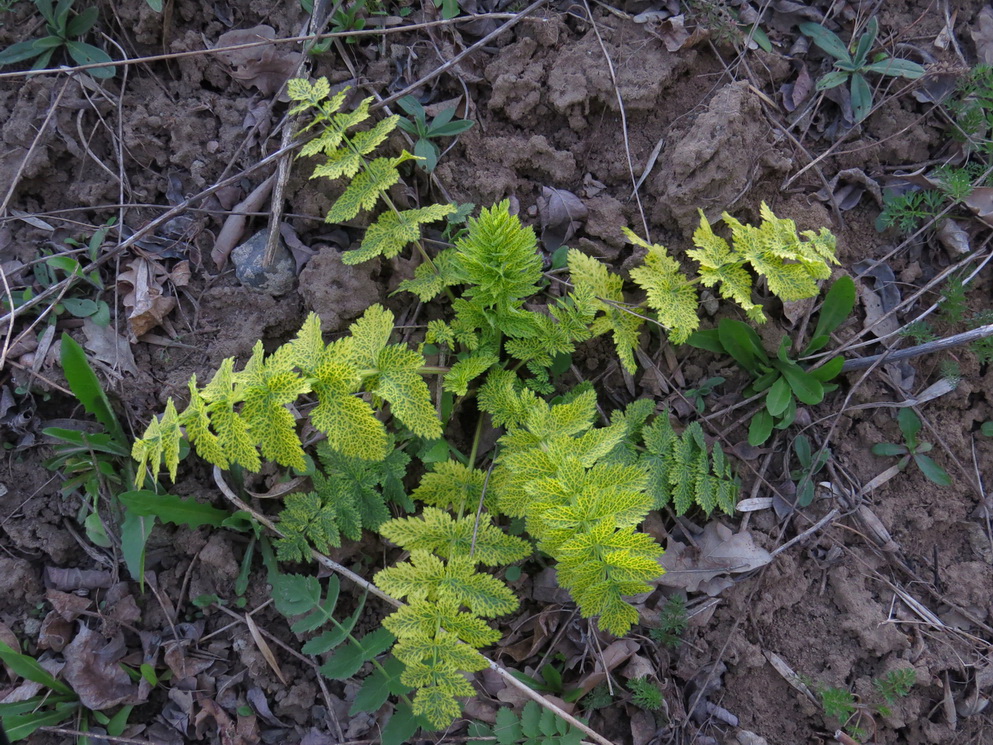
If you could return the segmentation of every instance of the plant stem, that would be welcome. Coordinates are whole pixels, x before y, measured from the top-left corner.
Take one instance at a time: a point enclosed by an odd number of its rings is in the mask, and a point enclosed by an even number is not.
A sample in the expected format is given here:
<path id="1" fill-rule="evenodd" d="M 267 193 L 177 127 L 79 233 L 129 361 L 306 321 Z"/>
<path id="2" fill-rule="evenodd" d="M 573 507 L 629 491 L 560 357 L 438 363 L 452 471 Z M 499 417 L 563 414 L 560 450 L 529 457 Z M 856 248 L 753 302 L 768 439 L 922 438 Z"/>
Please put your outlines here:
<path id="1" fill-rule="evenodd" d="M 889 351 L 876 355 L 848 360 L 843 364 L 842 373 L 867 368 L 881 361 L 892 362 L 915 357 L 952 348 L 993 336 L 993 324 L 988 324 L 972 330 L 910 348 L 894 351 Z"/>

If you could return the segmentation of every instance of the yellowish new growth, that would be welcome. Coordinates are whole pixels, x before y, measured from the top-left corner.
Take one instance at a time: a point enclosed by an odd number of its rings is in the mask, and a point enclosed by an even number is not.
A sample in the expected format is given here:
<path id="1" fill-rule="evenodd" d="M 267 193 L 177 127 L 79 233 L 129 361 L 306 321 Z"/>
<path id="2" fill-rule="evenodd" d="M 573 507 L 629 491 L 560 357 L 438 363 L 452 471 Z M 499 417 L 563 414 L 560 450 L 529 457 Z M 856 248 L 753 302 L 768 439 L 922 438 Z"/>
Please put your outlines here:
<path id="1" fill-rule="evenodd" d="M 700 225 L 693 235 L 694 248 L 686 253 L 700 264 L 697 276 L 692 278 L 681 271 L 679 264 L 662 245 L 649 243 L 627 228 L 624 233 L 628 240 L 646 251 L 643 263 L 630 271 L 631 278 L 645 293 L 644 305 L 656 313 L 658 322 L 668 330 L 671 341 L 678 344 L 686 341 L 699 325 L 697 283 L 716 288 L 721 296 L 738 304 L 754 323 L 766 321 L 762 308 L 752 300 L 753 277 L 746 267 L 765 279 L 771 292 L 785 302 L 814 296 L 818 293 L 817 281 L 830 277 L 830 263 L 838 264 L 835 254 L 835 237 L 827 230 L 798 232 L 793 220 L 777 218 L 765 202 L 761 208 L 762 223 L 757 227 L 744 224 L 725 212 L 722 217 L 731 230 L 732 238 L 730 243 L 714 233 L 702 212 Z M 572 249 L 569 253 L 569 267 L 575 287 L 572 296 L 579 307 L 588 308 L 598 316 L 591 327 L 594 335 L 612 331 L 620 360 L 629 372 L 635 372 L 633 354 L 642 318 L 636 311 L 626 309 L 621 287 L 622 279 L 611 273 L 596 260 Z"/>
<path id="2" fill-rule="evenodd" d="M 310 416 L 314 427 L 327 433 L 329 446 L 345 455 L 379 461 L 387 455 L 387 432 L 371 404 L 357 395 L 368 391 L 374 399 L 388 402 L 394 415 L 415 433 L 426 438 L 439 438 L 442 430 L 425 383 L 418 371 L 426 363 L 420 354 L 402 345 L 388 343 L 395 322 L 391 312 L 375 304 L 351 327 L 351 335 L 327 345 L 323 342 L 318 316 L 310 314 L 296 338 L 266 357 L 260 341 L 243 371 L 235 372 L 233 358 L 225 359 L 209 384 L 198 390 L 195 378 L 190 381 L 190 404 L 179 415 L 171 398 L 162 419 L 152 421 L 142 438 L 134 443 L 132 454 L 139 464 L 138 484 L 142 483 L 146 466 L 156 474 L 163 463 L 175 481 L 182 429 L 201 458 L 224 469 L 236 464 L 255 472 L 261 467 L 261 456 L 278 464 L 303 470 L 306 462 L 290 405 L 309 392 L 318 400 Z"/>

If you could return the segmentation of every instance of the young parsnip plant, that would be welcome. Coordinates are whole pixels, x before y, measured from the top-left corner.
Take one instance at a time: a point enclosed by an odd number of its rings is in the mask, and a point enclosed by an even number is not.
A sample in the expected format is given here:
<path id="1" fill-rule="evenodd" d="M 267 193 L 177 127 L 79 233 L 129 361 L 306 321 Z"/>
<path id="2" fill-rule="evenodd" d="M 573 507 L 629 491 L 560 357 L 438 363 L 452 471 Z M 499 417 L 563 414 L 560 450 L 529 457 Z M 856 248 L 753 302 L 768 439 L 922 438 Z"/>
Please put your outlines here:
<path id="1" fill-rule="evenodd" d="M 751 445 L 760 445 L 770 437 L 773 429 L 787 429 L 796 417 L 797 401 L 810 405 L 820 404 L 826 392 L 836 387 L 831 381 L 840 373 L 843 362 L 841 357 L 833 358 L 820 367 L 808 371 L 797 361 L 789 357 L 790 339 L 784 338 L 774 356 L 767 354 L 757 333 L 748 325 L 732 319 L 722 319 L 716 329 L 697 332 L 688 339 L 691 345 L 720 354 L 728 354 L 753 377 L 753 382 L 744 392 L 745 397 L 763 394 L 764 406 L 751 420 L 748 439 Z M 830 339 L 830 335 L 848 316 L 854 307 L 855 297 L 854 282 L 847 276 L 836 281 L 826 295 L 813 335 L 803 352 L 804 357 L 825 348 Z"/>
<path id="2" fill-rule="evenodd" d="M 317 134 L 302 153 L 324 156 L 313 175 L 349 179 L 327 218 L 336 223 L 383 204 L 358 250 L 345 254 L 347 263 L 396 254 L 413 242 L 425 260 L 401 287 L 426 301 L 450 300 L 447 317 L 430 320 L 422 349 L 391 343 L 394 315 L 378 305 L 368 309 L 343 338 L 325 344 L 317 317 L 310 315 L 297 337 L 266 355 L 260 341 L 243 370 L 226 359 L 205 387 L 189 381 L 189 403 L 180 411 L 172 400 L 132 449 L 141 469 L 157 473 L 163 463 L 175 479 L 184 437 L 199 456 L 219 467 L 258 471 L 264 460 L 310 475 L 313 489 L 286 498 L 277 550 L 284 559 L 304 559 L 309 547 L 325 548 L 370 528 L 403 550 L 405 559 L 373 576 L 379 590 L 407 603 L 381 623 L 396 639 L 392 652 L 403 666 L 399 683 L 414 690 L 408 718 L 444 728 L 462 711 L 458 699 L 474 692 L 465 675 L 489 665 L 478 650 L 500 639 L 489 620 L 514 611 L 519 602 L 498 573 L 538 550 L 555 563 L 559 583 L 570 592 L 582 615 L 612 634 L 625 635 L 639 618 L 628 597 L 649 591 L 660 573 L 660 547 L 638 527 L 650 511 L 670 503 L 678 514 L 690 509 L 734 511 L 739 486 L 720 447 L 710 448 L 698 423 L 678 432 L 650 400 L 636 401 L 601 424 L 592 385 L 555 390 L 554 367 L 591 336 L 613 332 L 620 360 L 631 371 L 642 317 L 620 311 L 622 279 L 577 250 L 568 253 L 573 289 L 563 297 L 539 303 L 545 280 L 536 236 L 502 203 L 482 210 L 449 247 L 430 258 L 418 244 L 420 225 L 455 213 L 454 205 L 435 205 L 401 213 L 386 193 L 400 178 L 397 165 L 414 156 L 367 158 L 397 124 L 392 116 L 361 132 L 352 128 L 369 118 L 367 100 L 353 112 L 341 112 L 345 94 L 331 95 L 327 81 L 289 83 L 296 113 L 312 114 Z M 702 225 L 698 280 L 686 278 L 661 246 L 647 244 L 647 261 L 631 274 L 647 294 L 646 308 L 681 342 L 697 324 L 695 282 L 718 285 L 759 319 L 762 310 L 751 303 L 749 265 L 787 300 L 813 293 L 834 257 L 830 233 L 798 235 L 794 225 L 763 207 L 764 225 L 753 229 L 726 216 L 735 241 L 733 248 Z M 423 376 L 443 375 L 443 388 L 464 419 L 478 422 L 466 456 L 456 442 L 448 442 Z M 323 468 L 311 468 L 290 405 L 327 439 L 317 450 Z M 400 487 L 409 457 L 420 454 L 425 473 L 408 498 Z M 422 353 L 430 344 L 454 362 L 446 368 L 429 366 Z M 529 541 L 504 532 L 507 518 L 523 518 Z M 487 424 L 504 429 L 491 453 L 481 448 Z M 387 499 L 417 514 L 385 520 Z"/>
<path id="3" fill-rule="evenodd" d="M 927 479 L 941 486 L 949 486 L 952 482 L 950 475 L 927 454 L 933 447 L 932 443 L 919 441 L 918 436 L 922 427 L 922 421 L 910 407 L 900 408 L 897 418 L 899 428 L 904 438 L 904 444 L 878 443 L 871 448 L 872 453 L 879 456 L 900 457 L 899 466 L 901 470 L 907 466 L 912 459 Z"/>
<path id="4" fill-rule="evenodd" d="M 319 134 L 300 149 L 299 158 L 322 154 L 326 160 L 314 169 L 311 178 L 325 177 L 332 180 L 344 177 L 350 180 L 348 187 L 336 201 L 326 217 L 326 222 L 345 222 L 383 202 L 388 208 L 368 227 L 359 249 L 345 253 L 342 260 L 347 264 L 355 264 L 381 254 L 388 258 L 395 256 L 407 245 L 420 239 L 420 225 L 439 220 L 456 211 L 455 205 L 430 205 L 423 208 L 400 211 L 390 199 L 387 190 L 400 181 L 399 165 L 416 157 L 405 151 L 395 158 L 379 157 L 370 160 L 366 157 L 379 147 L 397 126 L 399 116 L 385 117 L 370 129 L 356 132 L 349 131 L 370 119 L 369 108 L 372 98 L 364 99 L 352 112 L 341 112 L 348 89 L 331 96 L 329 83 L 325 77 L 312 84 L 302 78 L 289 81 L 287 91 L 290 98 L 295 104 L 290 111 L 291 115 L 309 113 L 313 118 L 303 131 L 316 128 Z"/>

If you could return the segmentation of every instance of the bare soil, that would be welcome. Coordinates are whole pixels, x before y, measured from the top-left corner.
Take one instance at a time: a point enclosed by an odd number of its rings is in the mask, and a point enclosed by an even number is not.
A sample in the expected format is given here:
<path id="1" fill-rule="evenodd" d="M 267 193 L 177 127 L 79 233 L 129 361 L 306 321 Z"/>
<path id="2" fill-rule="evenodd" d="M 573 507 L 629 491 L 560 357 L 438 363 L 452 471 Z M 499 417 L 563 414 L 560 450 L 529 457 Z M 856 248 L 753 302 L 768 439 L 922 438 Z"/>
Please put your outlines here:
<path id="1" fill-rule="evenodd" d="M 993 369 L 963 349 L 844 375 L 840 389 L 799 417 L 810 440 L 834 453 L 812 506 L 790 510 L 789 442 L 782 434 L 762 448 L 747 447 L 739 395 L 747 382 L 737 369 L 695 350 L 670 347 L 653 334 L 645 342 L 645 372 L 626 379 L 606 343 L 590 343 L 575 360 L 574 374 L 594 380 L 605 405 L 650 395 L 688 421 L 696 415 L 678 393 L 718 374 L 728 381 L 709 402 L 703 427 L 736 454 L 745 497 L 773 498 L 774 504 L 721 521 L 776 555 L 765 568 L 738 576 L 714 597 L 691 592 L 689 628 L 675 650 L 637 630 L 633 653 L 665 690 L 665 712 L 647 714 L 624 697 L 589 716 L 591 725 L 613 743 L 830 744 L 841 725 L 787 679 L 785 665 L 815 689 L 833 686 L 853 691 L 864 708 L 862 742 L 912 745 L 993 742 L 993 610 L 992 501 L 983 490 L 993 474 L 993 440 L 978 433 L 993 416 Z M 459 112 L 478 122 L 443 156 L 432 180 L 413 172 L 398 200 L 450 199 L 484 206 L 509 197 L 524 220 L 541 228 L 537 204 L 545 187 L 578 195 L 590 213 L 570 244 L 624 271 L 637 256 L 620 231 L 626 225 L 683 256 L 702 210 L 713 221 L 725 211 L 755 223 L 761 201 L 807 230 L 828 227 L 838 236 L 840 274 L 856 276 L 861 296 L 855 315 L 836 335 L 841 342 L 862 332 L 873 282 L 855 266 L 870 258 L 890 266 L 904 300 L 957 260 L 930 233 L 912 241 L 874 227 L 880 207 L 868 191 L 845 211 L 825 199 L 825 186 L 839 172 L 858 168 L 870 181 L 942 156 L 949 131 L 940 112 L 894 84 L 876 91 L 879 108 L 858 128 L 839 126 L 840 107 L 811 91 L 791 115 L 783 101 L 803 70 L 820 75 L 819 56 L 792 47 L 799 36 L 787 3 L 773 3 L 773 53 L 727 44 L 693 2 L 685 22 L 695 35 L 673 52 L 666 25 L 633 21 L 648 5 L 632 1 L 617 9 L 566 3 L 546 4 L 415 91 L 427 105 L 458 99 Z M 138 432 L 195 373 L 203 382 L 226 356 L 244 360 L 258 338 L 271 348 L 289 337 L 312 309 L 331 333 L 343 330 L 370 304 L 381 301 L 415 328 L 425 318 L 409 296 L 390 294 L 416 264 L 409 257 L 346 267 L 339 257 L 360 235 L 360 224 L 336 228 L 321 221 L 338 191 L 296 162 L 284 193 L 283 218 L 305 247 L 293 291 L 274 297 L 240 285 L 229 260 L 218 269 L 210 257 L 225 216 L 275 169 L 254 167 L 280 147 L 286 108 L 263 73 L 248 75 L 203 50 L 227 31 L 267 24 L 279 40 L 298 35 L 307 18 L 297 4 L 259 0 L 227 6 L 175 0 L 161 16 L 142 3 L 100 3 L 100 28 L 134 63 L 101 85 L 79 73 L 0 76 L 0 261 L 10 287 L 32 284 L 30 264 L 115 217 L 127 229 L 108 233 L 102 273 L 117 335 L 129 342 L 105 355 L 98 368 L 123 419 Z M 291 653 L 300 643 L 270 606 L 252 616 L 268 634 L 286 681 L 275 676 L 243 618 L 270 599 L 263 567 L 256 561 L 243 609 L 197 608 L 191 600 L 208 594 L 231 600 L 247 542 L 242 534 L 159 526 L 150 538 L 146 589 L 131 581 L 116 549 L 92 546 L 78 522 L 80 496 L 62 496 L 60 477 L 42 465 L 51 452 L 40 430 L 57 420 L 88 418 L 68 395 L 55 354 L 39 361 L 31 344 L 45 327 L 26 314 L 4 324 L 12 348 L 0 379 L 13 404 L 1 412 L 5 448 L 0 470 L 0 636 L 60 662 L 91 628 L 103 645 L 122 645 L 134 667 L 150 657 L 174 675 L 141 698 L 124 735 L 148 743 L 375 742 L 391 711 L 348 717 L 355 685 L 318 681 L 312 666 Z M 356 39 L 310 59 L 311 71 L 383 99 L 419 80 L 510 18 L 502 15 L 468 26 L 446 25 Z M 535 577 L 524 576 L 521 615 L 501 622 L 507 638 L 494 654 L 504 665 L 534 674 L 541 664 L 561 659 L 567 689 L 583 679 L 612 640 L 597 633 Z M 957 388 L 919 407 L 936 460 L 952 475 L 953 485 L 939 488 L 911 466 L 873 489 L 863 488 L 894 462 L 869 453 L 874 442 L 901 442 L 892 405 L 916 396 L 941 378 L 940 362 L 955 358 L 962 376 Z M 189 282 L 172 273 L 160 286 L 176 305 L 148 335 L 128 338 L 126 286 L 116 281 L 139 256 L 169 272 L 188 261 Z M 878 9 L 885 40 L 926 47 L 943 69 L 963 68 L 961 59 L 931 45 L 947 23 L 939 3 L 905 0 Z M 901 666 L 915 668 L 917 684 L 883 715 L 872 681 Z M 28 2 L 0 16 L 0 49 L 37 33 L 38 17 Z M 336 558 L 369 577 L 386 551 L 371 534 Z M 808 309 L 772 305 L 763 339 L 799 334 Z M 950 30 L 972 63 L 979 4 L 960 3 Z M 189 466 L 174 491 L 223 506 L 207 470 Z M 114 247 L 151 221 L 224 180 L 230 180 L 122 253 Z M 704 524 L 660 515 L 653 526 L 661 540 L 691 540 Z M 481 675 L 481 693 L 466 715 L 489 721 L 507 703 Z M 991 273 L 978 274 L 968 297 L 973 312 L 990 307 Z M 109 669 L 78 686 L 138 688 Z M 269 202 L 250 216 L 241 241 L 269 225 Z M 831 16 L 844 23 L 878 4 L 841 3 Z M 988 258 L 988 226 L 968 227 L 977 256 Z M 938 296 L 932 292 L 894 314 L 906 323 Z M 82 322 L 64 313 L 56 327 L 87 343 Z M 406 24 L 439 18 L 428 2 L 401 21 Z M 270 48 L 277 71 L 297 45 Z M 70 734 L 35 733 L 34 742 L 67 742 Z M 466 736 L 460 724 L 425 741 Z M 18 685 L 0 672 L 0 700 Z M 847 354 L 878 353 L 883 347 L 871 343 Z M 68 599 L 85 600 L 70 614 Z"/>

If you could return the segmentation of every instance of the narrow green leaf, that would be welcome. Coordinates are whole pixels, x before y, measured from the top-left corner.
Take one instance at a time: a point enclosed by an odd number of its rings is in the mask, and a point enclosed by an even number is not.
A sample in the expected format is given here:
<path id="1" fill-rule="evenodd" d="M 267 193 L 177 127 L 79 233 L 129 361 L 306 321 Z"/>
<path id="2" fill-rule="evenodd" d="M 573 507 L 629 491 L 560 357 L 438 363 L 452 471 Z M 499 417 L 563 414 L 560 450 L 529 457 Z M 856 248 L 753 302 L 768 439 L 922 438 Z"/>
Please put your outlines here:
<path id="1" fill-rule="evenodd" d="M 406 95 L 396 101 L 397 105 L 410 116 L 423 121 L 426 117 L 426 112 L 422 104 L 412 95 Z"/>
<path id="2" fill-rule="evenodd" d="M 777 417 L 785 411 L 793 394 L 788 382 L 784 377 L 779 377 L 769 389 L 766 398 L 766 407 L 768 411 L 773 417 Z"/>
<path id="3" fill-rule="evenodd" d="M 824 399 L 824 390 L 820 381 L 793 363 L 785 364 L 776 360 L 773 364 L 785 377 L 796 398 L 807 405 L 816 405 Z"/>
<path id="4" fill-rule="evenodd" d="M 755 374 L 759 367 L 759 362 L 768 364 L 769 360 L 762 346 L 761 341 L 756 332 L 747 324 L 731 319 L 722 319 L 718 327 L 719 341 L 728 354 L 738 362 L 744 369 Z"/>
<path id="5" fill-rule="evenodd" d="M 74 447 L 87 452 L 91 450 L 121 457 L 130 457 L 130 449 L 122 446 L 112 439 L 109 434 L 84 432 L 79 430 L 55 427 L 49 427 L 42 430 L 42 434 L 62 441 Z"/>
<path id="6" fill-rule="evenodd" d="M 106 725 L 107 730 L 107 734 L 113 737 L 120 737 L 123 733 L 128 723 L 128 720 L 134 707 L 133 705 L 125 705 L 111 718 Z"/>
<path id="7" fill-rule="evenodd" d="M 927 479 L 936 484 L 942 486 L 948 486 L 952 484 L 952 480 L 949 474 L 930 457 L 916 452 L 913 457 L 918 466 Z"/>
<path id="8" fill-rule="evenodd" d="M 855 285 L 851 277 L 846 275 L 834 282 L 825 297 L 813 335 L 815 338 L 823 335 L 828 336 L 842 324 L 849 316 L 854 308 L 856 295 Z"/>
<path id="9" fill-rule="evenodd" d="M 0 660 L 16 675 L 20 677 L 42 685 L 56 692 L 66 694 L 73 694 L 72 688 L 56 679 L 31 656 L 23 654 L 0 641 Z"/>
<path id="10" fill-rule="evenodd" d="M 69 21 L 66 27 L 66 36 L 73 38 L 81 36 L 91 29 L 97 21 L 99 11 L 97 7 L 91 6 L 82 11 Z"/>
<path id="11" fill-rule="evenodd" d="M 71 41 L 66 45 L 70 55 L 79 65 L 86 65 L 98 63 L 113 63 L 112 59 L 105 51 L 87 43 L 75 41 Z M 89 74 L 96 78 L 105 79 L 113 77 L 116 73 L 116 67 L 112 65 L 86 70 Z"/>
<path id="12" fill-rule="evenodd" d="M 142 517 L 155 516 L 167 523 L 186 526 L 194 529 L 206 525 L 218 527 L 232 515 L 228 511 L 195 501 L 191 498 L 187 499 L 168 494 L 157 494 L 149 490 L 138 490 L 122 493 L 119 498 L 129 511 Z"/>
<path id="13" fill-rule="evenodd" d="M 900 456 L 907 454 L 907 450 L 906 446 L 889 443 L 877 443 L 872 446 L 871 451 L 874 455 L 885 457 Z"/>
<path id="14" fill-rule="evenodd" d="M 854 64 L 858 67 L 862 67 L 865 63 L 878 35 L 878 19 L 874 16 L 870 18 L 865 31 L 858 41 L 853 59 Z"/>
<path id="15" fill-rule="evenodd" d="M 686 343 L 694 347 L 708 351 L 720 355 L 726 354 L 725 348 L 720 341 L 718 328 L 697 331 L 690 335 Z"/>
<path id="16" fill-rule="evenodd" d="M 340 645 L 351 632 L 358 620 L 364 607 L 366 597 L 363 596 L 353 614 L 343 622 L 332 622 L 334 627 L 304 644 L 301 650 L 304 654 L 311 655 L 323 654 Z M 333 605 L 324 604 L 330 614 Z"/>
<path id="17" fill-rule="evenodd" d="M 812 370 L 807 373 L 822 383 L 830 382 L 841 373 L 844 363 L 844 359 L 839 356 L 830 360 L 818 368 Z"/>
<path id="18" fill-rule="evenodd" d="M 805 35 L 810 37 L 819 48 L 831 56 L 839 60 L 851 60 L 848 48 L 835 33 L 818 24 L 809 22 L 799 23 L 799 30 Z"/>
<path id="19" fill-rule="evenodd" d="M 150 516 L 142 516 L 129 509 L 126 513 L 125 518 L 121 524 L 121 544 L 122 554 L 126 565 L 132 577 L 143 585 L 145 557 L 145 549 L 147 542 L 155 523 L 155 518 Z"/>
<path id="20" fill-rule="evenodd" d="M 749 428 L 748 441 L 750 445 L 757 446 L 766 442 L 771 434 L 774 421 L 772 415 L 764 408 L 752 417 Z"/>
<path id="21" fill-rule="evenodd" d="M 71 717 L 74 710 L 78 708 L 78 704 L 61 704 L 54 709 L 34 713 L 5 717 L 3 723 L 7 737 L 12 743 L 26 738 L 35 732 L 40 727 L 58 725 Z"/>
<path id="22" fill-rule="evenodd" d="M 110 403 L 88 361 L 82 347 L 66 333 L 63 333 L 61 343 L 61 361 L 66 378 L 73 393 L 87 411 L 99 420 L 115 440 L 123 445 L 129 445 L 129 441 L 111 407 Z"/>
<path id="23" fill-rule="evenodd" d="M 897 420 L 899 428 L 904 437 L 912 447 L 916 445 L 917 437 L 922 428 L 922 422 L 915 412 L 909 407 L 902 407 L 898 413 Z"/>
<path id="24" fill-rule="evenodd" d="M 851 82 L 851 99 L 854 121 L 858 123 L 864 120 L 868 115 L 872 108 L 872 91 L 866 79 L 860 74 L 857 73 L 852 75 Z"/>
<path id="25" fill-rule="evenodd" d="M 809 439 L 806 435 L 798 435 L 794 441 L 793 446 L 797 457 L 801 465 L 805 469 L 809 469 L 812 463 L 811 451 L 811 447 Z"/>
<path id="26" fill-rule="evenodd" d="M 917 79 L 921 77 L 926 73 L 926 69 L 919 64 L 908 60 L 893 58 L 889 58 L 880 62 L 872 63 L 864 68 L 865 71 L 893 77 L 902 77 L 908 79 Z"/>
<path id="27" fill-rule="evenodd" d="M 1 52 L 0 53 L 0 66 L 5 66 L 36 57 L 42 51 L 36 46 L 37 40 L 29 40 L 16 43 Z M 55 37 L 45 37 L 48 38 L 55 38 L 61 46 L 62 41 Z"/>
<path id="28" fill-rule="evenodd" d="M 470 120 L 456 120 L 440 126 L 432 126 L 428 134 L 433 137 L 452 136 L 456 136 L 470 129 L 474 126 L 475 122 Z"/>

